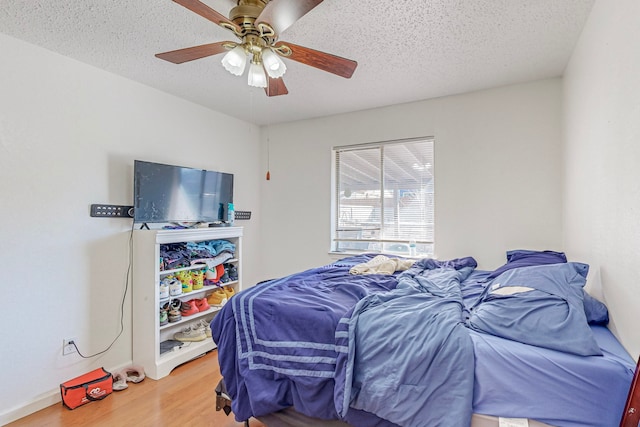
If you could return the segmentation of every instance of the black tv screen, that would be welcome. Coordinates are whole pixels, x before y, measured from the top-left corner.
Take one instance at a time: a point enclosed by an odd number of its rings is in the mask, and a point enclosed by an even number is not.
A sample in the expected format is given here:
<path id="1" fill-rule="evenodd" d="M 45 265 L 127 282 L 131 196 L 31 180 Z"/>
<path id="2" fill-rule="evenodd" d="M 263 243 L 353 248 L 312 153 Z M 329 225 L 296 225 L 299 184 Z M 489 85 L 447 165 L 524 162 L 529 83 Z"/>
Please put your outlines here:
<path id="1" fill-rule="evenodd" d="M 228 213 L 228 204 L 233 202 L 233 174 L 135 160 L 134 165 L 134 221 L 145 223 L 170 222 L 211 222 L 226 221 Z"/>

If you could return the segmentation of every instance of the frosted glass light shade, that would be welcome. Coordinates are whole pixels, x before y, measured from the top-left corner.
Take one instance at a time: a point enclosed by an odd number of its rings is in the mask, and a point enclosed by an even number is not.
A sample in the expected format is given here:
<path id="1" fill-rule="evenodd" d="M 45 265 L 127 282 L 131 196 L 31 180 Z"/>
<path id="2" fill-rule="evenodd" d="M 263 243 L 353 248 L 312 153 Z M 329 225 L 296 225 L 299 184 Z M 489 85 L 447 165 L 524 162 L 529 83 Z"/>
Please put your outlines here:
<path id="1" fill-rule="evenodd" d="M 248 75 L 248 85 L 256 87 L 261 87 L 263 88 L 267 86 L 267 81 L 265 73 L 262 64 L 251 62 L 250 65 Z"/>
<path id="2" fill-rule="evenodd" d="M 238 76 L 243 75 L 246 64 L 247 56 L 243 48 L 239 45 L 238 45 L 227 53 L 222 59 L 222 63 L 225 69 L 234 75 Z"/>
<path id="3" fill-rule="evenodd" d="M 269 48 L 265 48 L 262 52 L 262 60 L 267 73 L 270 77 L 275 78 L 279 78 L 283 76 L 286 71 L 286 66 L 279 56 Z"/>

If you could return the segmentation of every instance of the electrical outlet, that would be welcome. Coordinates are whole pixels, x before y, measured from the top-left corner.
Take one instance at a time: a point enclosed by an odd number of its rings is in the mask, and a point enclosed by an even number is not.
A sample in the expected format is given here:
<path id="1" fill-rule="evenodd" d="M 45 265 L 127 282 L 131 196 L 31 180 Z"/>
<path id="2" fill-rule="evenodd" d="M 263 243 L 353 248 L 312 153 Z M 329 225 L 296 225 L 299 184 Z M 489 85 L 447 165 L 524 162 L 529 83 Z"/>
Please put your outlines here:
<path id="1" fill-rule="evenodd" d="M 68 355 L 77 352 L 77 350 L 74 344 L 77 340 L 76 338 L 65 338 L 67 339 L 63 339 L 63 355 Z"/>

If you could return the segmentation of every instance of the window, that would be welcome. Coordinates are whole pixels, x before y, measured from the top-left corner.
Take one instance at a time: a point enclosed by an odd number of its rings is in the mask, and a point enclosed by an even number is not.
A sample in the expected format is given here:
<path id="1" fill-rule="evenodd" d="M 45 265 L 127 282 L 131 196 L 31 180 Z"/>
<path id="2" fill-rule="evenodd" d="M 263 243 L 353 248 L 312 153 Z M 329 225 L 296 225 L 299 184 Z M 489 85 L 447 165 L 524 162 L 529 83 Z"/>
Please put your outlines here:
<path id="1" fill-rule="evenodd" d="M 379 252 L 406 255 L 434 255 L 434 142 L 433 138 L 413 139 L 352 146 L 334 147 L 333 152 L 334 164 L 332 204 L 332 252 Z"/>

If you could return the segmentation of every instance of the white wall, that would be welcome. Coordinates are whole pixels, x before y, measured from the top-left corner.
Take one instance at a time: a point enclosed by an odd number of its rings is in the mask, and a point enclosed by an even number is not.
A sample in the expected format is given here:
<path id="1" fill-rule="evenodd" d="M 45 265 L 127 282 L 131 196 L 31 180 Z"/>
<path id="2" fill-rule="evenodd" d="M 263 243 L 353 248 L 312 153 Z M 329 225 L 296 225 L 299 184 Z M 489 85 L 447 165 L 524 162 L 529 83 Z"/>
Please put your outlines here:
<path id="1" fill-rule="evenodd" d="M 598 0 L 595 4 L 565 74 L 564 83 L 565 178 L 564 201 L 564 217 L 565 245 L 569 254 L 591 264 L 591 286 L 601 293 L 611 312 L 611 328 L 617 335 L 631 355 L 635 357 L 640 353 L 640 336 L 637 331 L 637 313 L 640 306 L 640 119 L 640 26 L 638 22 L 640 3 L 636 0 L 619 0 L 614 2 Z"/>
<path id="2" fill-rule="evenodd" d="M 506 250 L 520 248 L 561 250 L 561 79 L 552 79 L 525 84 L 348 114 L 271 126 L 263 130 L 263 171 L 266 171 L 266 141 L 268 137 L 271 181 L 262 180 L 262 236 L 268 247 L 263 254 L 263 277 L 267 279 L 329 262 L 330 217 L 331 147 L 335 146 L 422 136 L 435 136 L 436 254 L 442 259 L 474 255 L 482 268 L 494 268 L 504 263 Z"/>
<path id="3" fill-rule="evenodd" d="M 257 203 L 261 174 L 257 153 L 259 149 L 259 128 L 75 61 L 0 34 L 0 56 L 5 59 L 0 69 L 0 254 L 2 272 L 2 343 L 0 350 L 0 424 L 58 397 L 58 384 L 98 366 L 110 368 L 131 362 L 131 304 L 128 296 L 124 309 L 124 332 L 110 351 L 86 361 L 75 355 L 62 357 L 62 339 L 75 336 L 82 353 L 92 354 L 106 348 L 116 336 L 120 325 L 120 307 L 128 264 L 128 241 L 131 219 L 91 219 L 89 209 L 91 203 L 132 204 L 133 159 L 141 159 L 223 171 L 235 174 L 236 209 L 253 210 L 255 218 L 259 216 Z M 245 258 L 247 266 L 258 263 L 258 228 L 254 220 L 245 222 Z M 246 270 L 247 282 L 256 281 L 253 270 Z"/>

